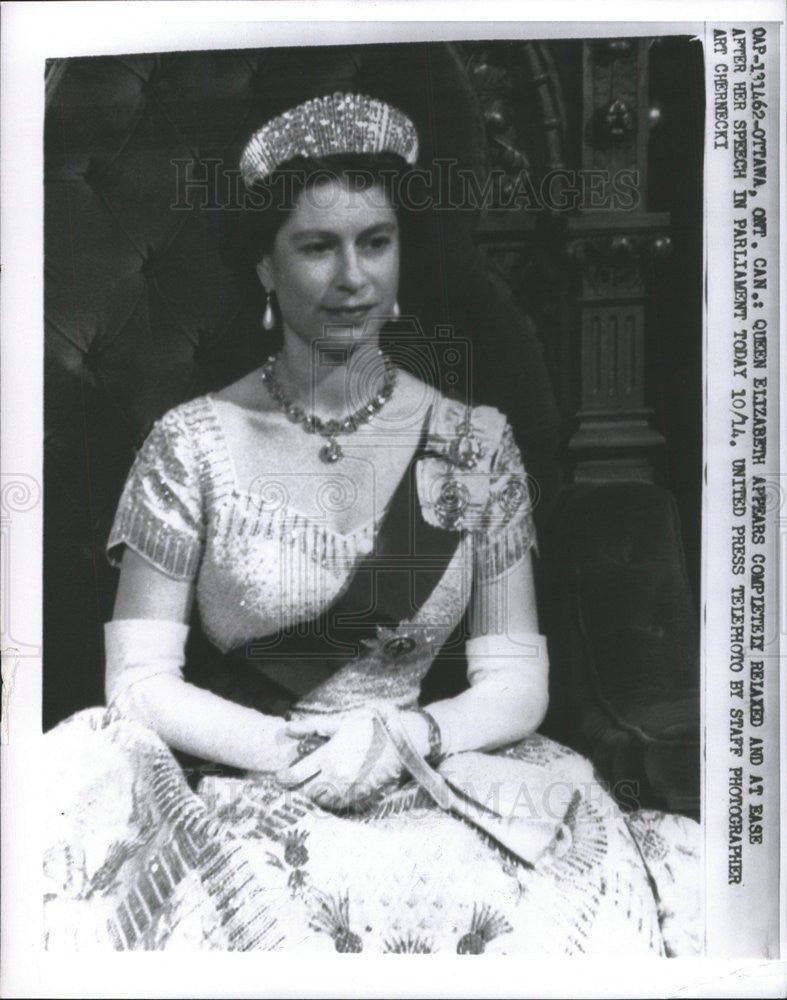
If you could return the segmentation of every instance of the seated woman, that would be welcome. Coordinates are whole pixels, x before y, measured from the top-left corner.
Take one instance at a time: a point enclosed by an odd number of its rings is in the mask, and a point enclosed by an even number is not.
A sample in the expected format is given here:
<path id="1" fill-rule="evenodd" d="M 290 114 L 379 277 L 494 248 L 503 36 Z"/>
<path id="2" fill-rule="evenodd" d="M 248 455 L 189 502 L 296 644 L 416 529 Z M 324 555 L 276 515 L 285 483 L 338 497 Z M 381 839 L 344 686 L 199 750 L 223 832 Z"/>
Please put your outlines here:
<path id="1" fill-rule="evenodd" d="M 241 160 L 243 178 L 256 200 L 254 261 L 267 297 L 262 326 L 281 329 L 281 351 L 234 384 L 177 406 L 155 423 L 130 472 L 108 543 L 109 557 L 122 568 L 112 622 L 105 624 L 107 710 L 81 713 L 48 735 L 53 763 L 53 832 L 46 860 L 48 946 L 158 948 L 174 946 L 405 951 L 664 954 L 651 878 L 626 821 L 582 757 L 535 734 L 547 707 L 547 645 L 538 631 L 531 560 L 535 537 L 522 460 L 502 414 L 443 394 L 420 377 L 412 346 L 396 344 L 401 238 L 399 180 L 418 155 L 415 128 L 400 111 L 352 93 L 316 99 L 286 112 L 252 135 Z M 421 708 L 420 685 L 438 653 L 460 624 L 466 629 L 467 689 Z M 195 599 L 202 631 L 226 659 L 216 683 L 189 680 L 186 647 Z M 171 750 L 239 771 L 234 777 L 208 766 L 195 792 L 189 788 Z M 385 352 L 380 348 L 385 324 L 393 332 Z"/>

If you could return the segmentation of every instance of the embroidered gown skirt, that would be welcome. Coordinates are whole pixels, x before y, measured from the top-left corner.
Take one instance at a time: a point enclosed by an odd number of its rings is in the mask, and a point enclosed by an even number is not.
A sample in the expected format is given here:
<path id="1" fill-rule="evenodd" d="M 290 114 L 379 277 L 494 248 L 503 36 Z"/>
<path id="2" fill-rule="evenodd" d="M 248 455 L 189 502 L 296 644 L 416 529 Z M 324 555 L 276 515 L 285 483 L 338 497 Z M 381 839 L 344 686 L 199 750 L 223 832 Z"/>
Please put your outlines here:
<path id="1" fill-rule="evenodd" d="M 698 829 L 692 821 L 651 811 L 624 817 L 581 756 L 538 735 L 503 751 L 504 755 L 543 769 L 552 781 L 576 790 L 563 821 L 571 833 L 567 841 L 556 842 L 530 866 L 465 821 L 442 811 L 416 785 L 404 785 L 364 809 L 334 813 L 323 810 L 301 794 L 280 788 L 272 775 L 256 774 L 235 778 L 204 775 L 193 792 L 169 749 L 149 730 L 108 710 L 94 709 L 74 716 L 48 734 L 48 767 L 45 926 L 48 949 L 212 949 L 365 952 L 421 952 L 652 956 L 694 953 L 698 947 L 696 913 L 684 897 L 677 921 L 664 897 L 691 889 L 698 848 Z"/>

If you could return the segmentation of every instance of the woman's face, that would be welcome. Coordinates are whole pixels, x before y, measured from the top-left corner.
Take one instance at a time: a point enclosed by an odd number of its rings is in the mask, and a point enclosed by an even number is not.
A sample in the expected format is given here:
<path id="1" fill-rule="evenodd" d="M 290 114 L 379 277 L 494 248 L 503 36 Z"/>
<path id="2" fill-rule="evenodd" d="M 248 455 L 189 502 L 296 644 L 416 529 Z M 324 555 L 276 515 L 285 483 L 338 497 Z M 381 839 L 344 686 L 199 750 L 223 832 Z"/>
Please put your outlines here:
<path id="1" fill-rule="evenodd" d="M 295 209 L 277 233 L 272 250 L 264 255 L 256 270 L 266 291 L 275 292 L 286 336 L 290 335 L 311 343 L 314 339 L 330 335 L 330 328 L 341 328 L 345 337 L 349 327 L 354 337 L 375 338 L 386 318 L 392 315 L 397 296 L 399 273 L 399 232 L 396 216 L 385 192 L 378 185 L 363 191 L 353 191 L 338 180 L 330 180 L 307 189 L 301 196 Z"/>

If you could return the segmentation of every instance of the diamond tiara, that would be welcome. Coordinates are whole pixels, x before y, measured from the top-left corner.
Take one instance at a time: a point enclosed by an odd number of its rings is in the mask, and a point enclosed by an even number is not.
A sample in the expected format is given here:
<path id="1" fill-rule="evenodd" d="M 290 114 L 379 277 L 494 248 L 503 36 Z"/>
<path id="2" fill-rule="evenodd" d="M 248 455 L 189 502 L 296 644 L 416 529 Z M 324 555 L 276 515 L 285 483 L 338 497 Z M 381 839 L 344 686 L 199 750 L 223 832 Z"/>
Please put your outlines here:
<path id="1" fill-rule="evenodd" d="M 418 136 L 412 121 L 401 111 L 379 100 L 362 95 L 337 92 L 331 95 L 315 98 L 286 111 L 268 122 L 251 137 L 242 154 L 240 162 L 241 175 L 247 187 L 270 176 L 278 166 L 297 155 L 320 156 L 343 153 L 373 153 L 387 151 L 399 154 L 410 164 L 415 164 L 418 153 Z"/>

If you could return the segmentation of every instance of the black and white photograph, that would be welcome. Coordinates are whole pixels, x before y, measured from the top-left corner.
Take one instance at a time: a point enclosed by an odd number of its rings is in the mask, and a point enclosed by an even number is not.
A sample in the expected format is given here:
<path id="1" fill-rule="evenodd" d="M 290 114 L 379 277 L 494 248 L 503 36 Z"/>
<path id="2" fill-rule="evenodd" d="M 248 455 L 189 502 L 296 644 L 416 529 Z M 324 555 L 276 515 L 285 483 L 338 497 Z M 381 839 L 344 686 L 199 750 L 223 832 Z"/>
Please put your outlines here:
<path id="1" fill-rule="evenodd" d="M 7 806 L 33 798 L 37 881 L 24 886 L 27 912 L 36 912 L 41 960 L 112 977 L 121 953 L 155 956 L 172 972 L 186 964 L 184 995 L 275 995 L 266 987 L 198 985 L 191 974 L 212 956 L 262 952 L 292 968 L 339 961 L 338 982 L 375 955 L 419 955 L 383 961 L 365 995 L 464 995 L 466 962 L 442 980 L 419 970 L 424 955 L 497 957 L 564 970 L 575 960 L 676 967 L 689 959 L 778 960 L 785 932 L 779 917 L 779 690 L 778 533 L 787 518 L 779 471 L 779 26 L 711 29 L 701 23 L 429 23 L 299 23 L 291 32 L 261 4 L 227 5 L 243 23 L 178 41 L 152 24 L 149 43 L 63 46 L 49 36 L 40 75 L 38 150 L 41 245 L 37 312 L 13 336 L 3 315 L 5 377 L 21 334 L 33 341 L 40 391 L 30 439 L 40 465 L 3 463 L 4 578 L 19 595 L 25 517 L 36 517 L 35 596 L 4 599 L 3 750 L 15 739 L 14 692 L 30 685 L 38 767 L 22 782 L 18 756 L 3 772 Z M 743 191 L 718 183 L 709 165 L 727 156 Z M 709 220 L 720 199 L 730 203 L 730 234 Z M 658 996 L 656 982 L 629 982 L 629 996 Z M 537 995 L 503 980 L 485 995 Z M 708 269 L 722 245 L 734 274 Z M 748 923 L 733 953 L 735 907 Z M 89 4 L 65 5 L 90 28 Z M 296 975 L 285 995 L 311 995 Z M 27 996 L 18 967 L 10 995 Z"/>

